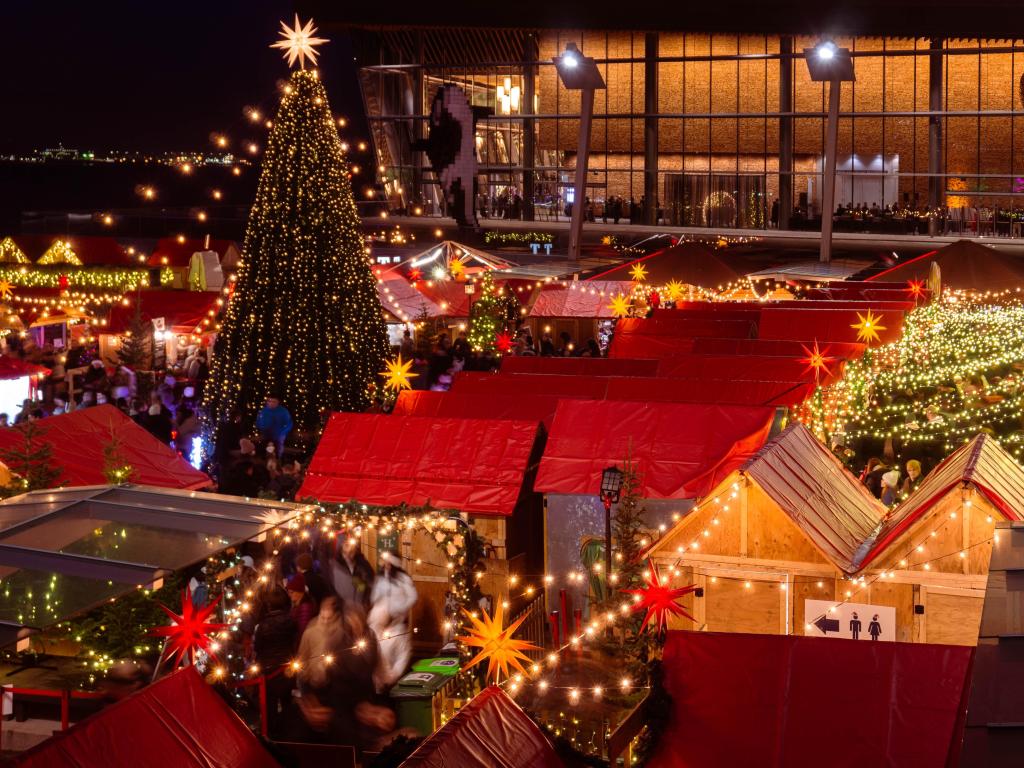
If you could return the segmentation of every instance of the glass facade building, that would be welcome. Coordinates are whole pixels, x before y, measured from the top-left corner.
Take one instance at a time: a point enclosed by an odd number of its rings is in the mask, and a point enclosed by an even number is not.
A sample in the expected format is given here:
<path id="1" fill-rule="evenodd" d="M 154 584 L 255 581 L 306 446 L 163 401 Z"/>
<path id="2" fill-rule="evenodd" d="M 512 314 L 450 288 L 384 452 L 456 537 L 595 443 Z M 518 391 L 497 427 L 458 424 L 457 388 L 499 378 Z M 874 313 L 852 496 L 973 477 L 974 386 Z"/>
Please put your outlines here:
<path id="1" fill-rule="evenodd" d="M 564 217 L 572 200 L 580 101 L 579 92 L 564 88 L 551 60 L 571 42 L 596 61 L 607 87 L 596 94 L 586 195 L 595 217 L 686 226 L 754 228 L 803 226 L 820 218 L 827 85 L 812 82 L 803 55 L 820 37 L 740 33 L 652 32 L 544 29 L 424 28 L 355 29 L 362 92 L 391 210 L 442 215 L 440 188 L 424 154 L 414 148 L 426 131 L 424 116 L 439 84 L 460 84 L 480 114 L 475 137 L 479 164 L 478 206 L 483 215 L 545 220 Z M 851 50 L 857 81 L 843 84 L 840 110 L 836 199 L 839 206 L 933 213 L 933 229 L 1020 236 L 1024 201 L 1024 40 L 835 36 L 834 42 Z"/>

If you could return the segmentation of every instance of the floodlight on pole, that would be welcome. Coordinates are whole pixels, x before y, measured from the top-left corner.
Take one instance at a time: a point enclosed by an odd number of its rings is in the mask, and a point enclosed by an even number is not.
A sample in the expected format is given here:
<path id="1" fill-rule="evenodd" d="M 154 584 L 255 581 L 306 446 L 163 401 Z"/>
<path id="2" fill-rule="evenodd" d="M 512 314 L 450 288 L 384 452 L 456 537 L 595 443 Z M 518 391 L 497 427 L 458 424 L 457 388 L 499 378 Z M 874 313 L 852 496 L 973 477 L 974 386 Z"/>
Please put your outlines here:
<path id="1" fill-rule="evenodd" d="M 833 218 L 835 204 L 835 186 L 837 157 L 838 115 L 842 82 L 851 82 L 855 80 L 852 58 L 849 49 L 838 47 L 832 40 L 824 40 L 813 48 L 805 49 L 804 54 L 812 82 L 829 82 L 829 102 L 826 126 L 825 161 L 822 195 L 820 261 L 826 263 L 831 261 Z"/>
<path id="2" fill-rule="evenodd" d="M 581 91 L 580 125 L 578 138 L 575 179 L 570 231 L 569 261 L 578 261 L 580 257 L 583 217 L 586 198 L 586 181 L 589 157 L 589 149 L 595 90 L 605 88 L 605 82 L 593 58 L 583 56 L 575 43 L 569 42 L 562 54 L 553 58 L 560 79 L 565 89 Z"/>

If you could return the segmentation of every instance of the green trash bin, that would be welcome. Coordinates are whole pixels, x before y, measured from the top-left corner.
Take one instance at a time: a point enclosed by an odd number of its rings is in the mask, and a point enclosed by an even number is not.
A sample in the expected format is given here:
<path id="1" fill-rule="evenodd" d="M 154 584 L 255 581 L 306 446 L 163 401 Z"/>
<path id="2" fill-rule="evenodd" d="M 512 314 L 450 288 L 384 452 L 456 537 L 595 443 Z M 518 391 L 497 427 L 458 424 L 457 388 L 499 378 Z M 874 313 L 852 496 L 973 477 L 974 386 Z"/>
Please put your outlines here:
<path id="1" fill-rule="evenodd" d="M 456 657 L 438 657 L 423 659 L 415 662 L 412 667 L 412 672 L 430 672 L 453 677 L 460 671 L 460 660 Z"/>
<path id="2" fill-rule="evenodd" d="M 407 674 L 391 689 L 390 696 L 395 706 L 398 726 L 411 728 L 427 737 L 440 726 L 443 688 L 453 680 L 452 675 L 426 671 L 414 671 Z"/>

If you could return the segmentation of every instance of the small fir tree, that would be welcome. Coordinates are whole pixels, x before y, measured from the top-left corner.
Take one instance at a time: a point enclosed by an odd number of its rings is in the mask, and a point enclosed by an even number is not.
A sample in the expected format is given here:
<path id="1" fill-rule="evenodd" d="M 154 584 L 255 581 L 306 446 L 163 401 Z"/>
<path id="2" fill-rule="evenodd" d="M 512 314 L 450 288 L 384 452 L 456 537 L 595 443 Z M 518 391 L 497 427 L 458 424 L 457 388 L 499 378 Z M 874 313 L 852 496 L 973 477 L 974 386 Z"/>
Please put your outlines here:
<path id="1" fill-rule="evenodd" d="M 375 380 L 389 351 L 383 314 L 366 254 L 346 161 L 325 90 L 315 70 L 295 70 L 283 95 L 265 153 L 256 197 L 249 216 L 235 290 L 223 316 L 204 399 L 214 423 L 224 421 L 235 407 L 252 419 L 268 394 L 277 392 L 299 426 L 316 427 L 323 411 L 362 411 L 367 405 L 368 383 Z"/>
<path id="2" fill-rule="evenodd" d="M 123 443 L 118 435 L 112 429 L 110 442 L 105 445 L 103 451 L 104 464 L 103 473 L 107 484 L 118 485 L 134 482 L 138 474 L 137 470 L 125 457 Z"/>
<path id="3" fill-rule="evenodd" d="M 121 341 L 117 354 L 120 364 L 132 370 L 137 371 L 146 367 L 151 359 L 152 355 L 151 326 L 143 321 L 141 313 L 141 302 L 135 301 L 135 312 Z"/>
<path id="4" fill-rule="evenodd" d="M 57 487 L 62 473 L 61 469 L 54 465 L 51 446 L 43 440 L 46 430 L 35 421 L 29 420 L 16 425 L 12 428 L 21 436 L 21 442 L 9 448 L 0 450 L 0 459 L 10 472 L 12 476 L 7 488 L 10 495 L 30 491 Z"/>
<path id="5" fill-rule="evenodd" d="M 473 303 L 470 315 L 470 325 L 466 336 L 472 350 L 480 352 L 493 353 L 497 350 L 497 338 L 500 333 L 514 329 L 518 324 L 518 302 L 511 291 L 495 287 L 491 271 L 485 271 L 481 279 L 480 286 L 481 297 Z"/>

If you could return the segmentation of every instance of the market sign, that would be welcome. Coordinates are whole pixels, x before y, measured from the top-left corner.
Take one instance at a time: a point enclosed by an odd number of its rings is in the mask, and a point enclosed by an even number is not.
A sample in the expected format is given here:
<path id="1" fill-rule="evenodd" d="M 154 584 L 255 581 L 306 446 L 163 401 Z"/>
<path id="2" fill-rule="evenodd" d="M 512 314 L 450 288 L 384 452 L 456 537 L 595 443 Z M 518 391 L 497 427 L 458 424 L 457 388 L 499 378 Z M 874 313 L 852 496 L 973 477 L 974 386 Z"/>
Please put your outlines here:
<path id="1" fill-rule="evenodd" d="M 811 599 L 805 599 L 805 636 L 828 637 L 861 640 L 896 641 L 896 624 L 895 607 Z"/>

